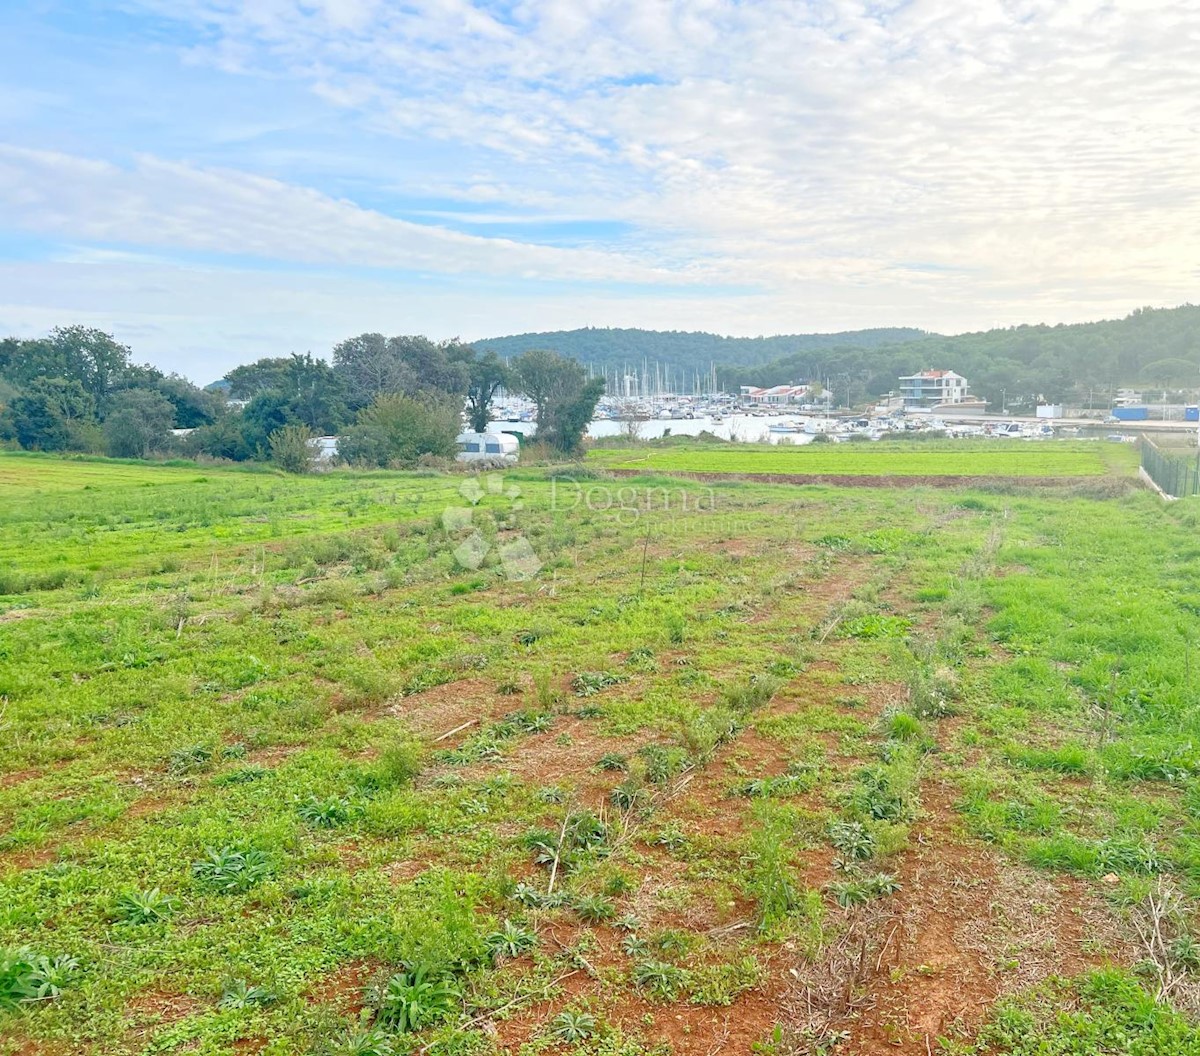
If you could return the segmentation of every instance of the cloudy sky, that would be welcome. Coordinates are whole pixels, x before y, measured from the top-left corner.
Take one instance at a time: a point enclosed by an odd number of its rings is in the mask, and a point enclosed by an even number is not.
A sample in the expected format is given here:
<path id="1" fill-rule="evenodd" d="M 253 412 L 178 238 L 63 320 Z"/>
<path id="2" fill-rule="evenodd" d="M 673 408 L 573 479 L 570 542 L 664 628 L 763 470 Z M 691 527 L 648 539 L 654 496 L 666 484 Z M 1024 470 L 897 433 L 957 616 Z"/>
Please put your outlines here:
<path id="1" fill-rule="evenodd" d="M 142 359 L 207 381 L 247 358 L 309 350 L 324 354 L 337 339 L 366 330 L 471 338 L 530 330 L 614 325 L 756 334 L 910 324 L 947 333 L 1022 322 L 1079 321 L 1200 298 L 1200 0 L 910 0 L 105 0 L 8 0 L 0 5 L 0 333 L 34 334 L 73 321 L 113 330 Z"/>

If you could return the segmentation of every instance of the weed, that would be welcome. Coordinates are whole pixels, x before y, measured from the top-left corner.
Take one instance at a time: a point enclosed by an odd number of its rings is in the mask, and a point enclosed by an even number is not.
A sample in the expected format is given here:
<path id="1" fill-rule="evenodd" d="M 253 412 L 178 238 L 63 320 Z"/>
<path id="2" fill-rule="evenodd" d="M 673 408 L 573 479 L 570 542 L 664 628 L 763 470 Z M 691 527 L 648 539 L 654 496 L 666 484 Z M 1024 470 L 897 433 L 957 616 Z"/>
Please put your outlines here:
<path id="1" fill-rule="evenodd" d="M 391 976 L 376 997 L 378 1021 L 383 1026 L 398 1033 L 416 1032 L 446 1019 L 457 1012 L 460 1006 L 461 993 L 457 985 L 450 979 L 433 973 L 424 965 L 418 965 L 408 970 Z"/>
<path id="2" fill-rule="evenodd" d="M 611 901 L 601 896 L 593 895 L 586 895 L 574 899 L 571 903 L 572 908 L 583 922 L 590 924 L 600 924 L 613 919 L 616 914 L 616 908 Z"/>
<path id="3" fill-rule="evenodd" d="M 1010 760 L 1020 766 L 1030 769 L 1054 771 L 1058 773 L 1077 775 L 1087 773 L 1091 767 L 1091 755 L 1082 745 L 1070 743 L 1057 748 L 1045 749 L 1014 745 L 1009 748 L 1006 754 Z"/>
<path id="4" fill-rule="evenodd" d="M 885 712 L 883 719 L 883 734 L 890 739 L 902 741 L 920 741 L 924 736 L 924 729 L 919 719 L 914 716 L 902 711 Z"/>
<path id="5" fill-rule="evenodd" d="M 650 960 L 638 961 L 634 968 L 634 980 L 639 987 L 646 990 L 654 997 L 662 1001 L 674 1001 L 686 982 L 687 976 L 683 969 L 664 961 Z"/>
<path id="6" fill-rule="evenodd" d="M 358 811 L 355 805 L 343 797 L 332 797 L 325 799 L 310 796 L 306 801 L 302 802 L 296 810 L 300 818 L 315 828 L 332 829 L 345 824 L 357 815 Z"/>
<path id="7" fill-rule="evenodd" d="M 537 943 L 536 933 L 510 920 L 506 920 L 499 930 L 491 933 L 485 938 L 485 944 L 490 955 L 497 961 L 506 958 L 515 958 L 533 948 Z"/>
<path id="8" fill-rule="evenodd" d="M 576 696 L 584 697 L 591 696 L 626 680 L 626 676 L 606 671 L 586 671 L 578 674 L 572 679 L 571 687 Z"/>
<path id="9" fill-rule="evenodd" d="M 605 771 L 624 771 L 628 769 L 628 757 L 624 754 L 613 752 L 608 752 L 601 756 L 596 765 L 598 770 Z"/>
<path id="10" fill-rule="evenodd" d="M 835 864 L 844 869 L 848 868 L 853 864 L 872 857 L 876 848 L 874 836 L 859 822 L 836 822 L 830 825 L 829 834 L 830 841 L 839 854 L 839 858 L 835 859 Z"/>
<path id="11" fill-rule="evenodd" d="M 899 890 L 900 885 L 891 874 L 880 873 L 869 876 L 831 882 L 828 889 L 840 906 L 847 908 L 862 904 L 873 899 L 892 894 Z"/>
<path id="12" fill-rule="evenodd" d="M 333 1042 L 328 1049 L 328 1056 L 396 1056 L 390 1035 L 383 1028 L 373 1027 L 348 1030 Z"/>
<path id="13" fill-rule="evenodd" d="M 550 1022 L 550 1036 L 556 1041 L 563 1044 L 577 1044 L 592 1038 L 598 1031 L 598 1021 L 593 1014 L 586 1012 L 576 1012 L 565 1010 L 556 1015 Z"/>
<path id="14" fill-rule="evenodd" d="M 772 676 L 754 674 L 743 682 L 728 687 L 721 693 L 721 705 L 736 713 L 745 715 L 767 704 L 778 691 L 781 685 L 780 680 Z"/>
<path id="15" fill-rule="evenodd" d="M 158 887 L 150 889 L 126 892 L 118 899 L 115 910 L 117 918 L 125 922 L 138 925 L 154 923 L 170 919 L 178 909 L 178 899 L 172 896 L 163 894 Z"/>
<path id="16" fill-rule="evenodd" d="M 910 757 L 900 752 L 886 765 L 864 768 L 856 774 L 855 784 L 845 799 L 850 812 L 860 818 L 892 821 L 907 820 L 915 815 L 917 786 L 915 768 Z"/>
<path id="17" fill-rule="evenodd" d="M 204 886 L 226 893 L 244 892 L 257 885 L 267 878 L 271 872 L 270 862 L 266 854 L 260 850 L 227 846 L 219 849 L 207 848 L 204 857 L 192 865 L 192 874 Z"/>
<path id="18" fill-rule="evenodd" d="M 554 711 L 559 705 L 561 701 L 559 692 L 553 688 L 550 673 L 544 670 L 536 673 L 534 677 L 535 700 L 538 708 L 542 711 L 548 713 Z"/>
<path id="19" fill-rule="evenodd" d="M 696 1005 L 728 1007 L 743 993 L 760 984 L 765 976 L 764 966 L 752 955 L 747 955 L 735 960 L 701 965 L 689 971 L 689 1003 Z"/>
<path id="20" fill-rule="evenodd" d="M 402 788 L 412 784 L 420 774 L 424 766 L 424 750 L 416 741 L 402 741 L 384 746 L 368 776 L 368 783 L 373 787 L 379 789 L 391 789 Z"/>
<path id="21" fill-rule="evenodd" d="M 213 762 L 213 750 L 206 745 L 199 744 L 174 751 L 170 757 L 169 766 L 170 771 L 175 774 L 187 774 L 201 772 L 210 768 Z"/>
<path id="22" fill-rule="evenodd" d="M 769 931 L 783 922 L 801 903 L 800 893 L 792 880 L 791 858 L 788 848 L 788 834 L 780 821 L 770 820 L 753 835 L 748 863 L 749 867 L 746 888 L 757 904 L 760 930 Z"/>
<path id="23" fill-rule="evenodd" d="M 278 995 L 269 988 L 249 985 L 245 979 L 232 979 L 223 984 L 222 995 L 217 1006 L 222 1009 L 244 1009 L 268 1006 L 278 1001 Z"/>
<path id="24" fill-rule="evenodd" d="M 649 842 L 653 845 L 661 846 L 673 852 L 678 852 L 687 846 L 689 841 L 686 833 L 675 825 L 671 825 L 652 836 Z"/>
<path id="25" fill-rule="evenodd" d="M 70 984 L 80 965 L 73 957 L 62 955 L 52 958 L 36 953 L 28 948 L 0 948 L 0 1011 L 17 1007 L 20 1003 L 56 1000 Z"/>

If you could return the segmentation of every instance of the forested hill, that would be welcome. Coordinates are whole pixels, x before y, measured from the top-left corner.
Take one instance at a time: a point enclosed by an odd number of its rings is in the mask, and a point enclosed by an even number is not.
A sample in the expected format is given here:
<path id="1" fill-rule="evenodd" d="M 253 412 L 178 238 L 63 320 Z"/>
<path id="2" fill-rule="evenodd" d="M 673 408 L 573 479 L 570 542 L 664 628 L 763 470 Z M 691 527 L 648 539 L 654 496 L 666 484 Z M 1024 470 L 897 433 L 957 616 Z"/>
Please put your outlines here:
<path id="1" fill-rule="evenodd" d="M 644 361 L 703 374 L 715 362 L 722 387 L 734 392 L 740 384 L 765 385 L 820 380 L 857 403 L 896 388 L 898 376 L 928 367 L 952 369 L 966 376 L 973 392 L 990 399 L 1021 405 L 1036 397 L 1068 402 L 1104 399 L 1116 386 L 1192 390 L 1200 385 L 1200 306 L 1186 305 L 1171 309 L 1139 309 L 1121 319 L 1066 325 L 1025 325 L 947 337 L 909 328 L 884 328 L 834 333 L 732 339 L 707 333 L 596 328 L 520 335 L 474 341 L 475 347 L 512 357 L 529 348 L 550 348 L 600 368 L 640 367 Z"/>
<path id="2" fill-rule="evenodd" d="M 897 377 L 928 367 L 950 369 L 966 376 L 973 392 L 991 400 L 1024 403 L 1036 395 L 1055 402 L 1083 401 L 1122 386 L 1190 391 L 1200 386 L 1200 306 L 1188 305 L 1172 309 L 1139 309 L 1122 319 L 1067 325 L 1026 325 L 947 337 L 928 335 L 919 341 L 853 348 L 800 350 L 766 365 L 727 364 L 718 374 L 726 388 L 744 383 L 766 385 L 816 379 L 847 388 L 860 400 L 897 388 Z"/>
<path id="3" fill-rule="evenodd" d="M 802 351 L 831 349 L 839 347 L 874 348 L 881 345 L 914 342 L 933 336 L 912 328 L 881 328 L 825 334 L 805 334 L 747 338 L 727 337 L 704 332 L 660 331 L 637 329 L 587 328 L 575 330 L 525 334 L 472 341 L 476 349 L 489 349 L 504 357 L 512 357 L 530 349 L 551 349 L 601 369 L 640 366 L 644 361 L 694 371 L 707 371 L 711 363 L 752 366 L 778 360 Z"/>

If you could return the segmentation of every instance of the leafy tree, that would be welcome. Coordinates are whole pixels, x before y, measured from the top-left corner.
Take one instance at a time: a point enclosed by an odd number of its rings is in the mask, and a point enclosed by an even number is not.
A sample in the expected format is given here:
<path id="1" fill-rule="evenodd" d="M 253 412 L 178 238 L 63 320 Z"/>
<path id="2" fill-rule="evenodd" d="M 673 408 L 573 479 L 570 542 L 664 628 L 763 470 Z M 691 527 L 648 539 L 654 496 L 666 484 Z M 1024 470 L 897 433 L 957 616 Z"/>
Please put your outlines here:
<path id="1" fill-rule="evenodd" d="M 510 376 L 507 368 L 493 352 L 486 352 L 481 356 L 475 357 L 467 364 L 469 375 L 466 397 L 466 411 L 470 428 L 476 432 L 485 432 L 492 419 L 492 408 L 495 396 L 499 389 L 509 384 Z"/>
<path id="2" fill-rule="evenodd" d="M 345 386 L 342 379 L 328 363 L 309 354 L 295 354 L 285 359 L 263 360 L 250 366 L 262 369 L 258 375 L 251 373 L 238 376 L 238 391 L 248 392 L 251 385 L 270 384 L 255 395 L 241 413 L 241 428 L 245 448 L 263 458 L 269 457 L 271 434 L 289 425 L 304 425 L 311 434 L 335 435 L 350 416 L 345 399 Z M 221 430 L 212 435 L 212 439 L 220 439 L 223 446 L 229 450 L 227 431 Z M 236 370 L 227 375 L 227 381 L 237 374 Z"/>
<path id="3" fill-rule="evenodd" d="M 584 433 L 594 416 L 596 405 L 605 392 L 605 381 L 601 378 L 593 378 L 586 381 L 574 396 L 550 405 L 546 431 L 539 429 L 542 439 L 553 448 L 569 455 L 578 455 L 582 449 Z"/>
<path id="4" fill-rule="evenodd" d="M 270 435 L 286 426 L 303 424 L 293 411 L 291 399 L 279 390 L 269 390 L 258 395 L 242 410 L 240 417 L 240 426 L 244 444 L 259 457 L 268 457 Z"/>
<path id="5" fill-rule="evenodd" d="M 334 370 L 344 385 L 350 407 L 363 407 L 381 395 L 396 393 L 414 395 L 424 392 L 461 395 L 466 392 L 470 378 L 469 367 L 475 351 L 455 341 L 436 343 L 420 335 L 386 338 L 380 333 L 365 333 L 339 343 L 333 350 Z"/>
<path id="6" fill-rule="evenodd" d="M 12 400 L 7 415 L 17 442 L 25 449 L 48 451 L 84 449 L 89 446 L 84 440 L 86 426 L 93 420 L 95 408 L 93 399 L 76 379 L 39 377 L 30 383 L 23 394 Z"/>
<path id="7" fill-rule="evenodd" d="M 309 443 L 311 434 L 308 428 L 302 425 L 285 426 L 270 434 L 269 441 L 272 462 L 286 472 L 299 474 L 311 471 L 314 459 L 314 453 Z"/>
<path id="8" fill-rule="evenodd" d="M 344 381 L 351 406 L 364 406 L 380 395 L 399 392 L 411 392 L 418 387 L 417 378 L 411 366 L 402 359 L 397 348 L 392 345 L 384 335 L 377 333 L 365 333 L 341 342 L 333 350 L 334 369 Z"/>
<path id="9" fill-rule="evenodd" d="M 222 411 L 224 400 L 216 394 L 200 389 L 185 378 L 173 374 L 156 379 L 153 387 L 173 405 L 175 428 L 193 429 L 213 422 Z"/>
<path id="10" fill-rule="evenodd" d="M 1170 386 L 1177 383 L 1186 386 L 1194 386 L 1200 383 L 1200 366 L 1196 359 L 1168 358 L 1151 362 L 1139 368 L 1140 377 L 1146 381 L 1161 386 Z"/>
<path id="11" fill-rule="evenodd" d="M 291 365 L 290 356 L 289 357 L 263 358 L 252 363 L 240 365 L 225 375 L 225 380 L 229 383 L 228 396 L 233 399 L 250 400 L 263 393 L 284 390 Z"/>
<path id="12" fill-rule="evenodd" d="M 581 446 L 583 434 L 606 387 L 602 378 L 588 379 L 584 368 L 577 362 L 549 350 L 531 350 L 518 357 L 512 364 L 515 386 L 534 402 L 538 426 L 537 435 L 539 440 L 564 453 L 576 453 Z"/>
<path id="13" fill-rule="evenodd" d="M 356 424 L 347 429 L 339 439 L 338 452 L 343 459 L 354 464 L 380 466 L 405 466 L 414 464 L 420 456 L 426 454 L 449 457 L 454 454 L 459 425 L 458 405 L 445 398 L 413 397 L 397 394 L 384 394 L 361 411 Z"/>
<path id="14" fill-rule="evenodd" d="M 421 388 L 439 391 L 443 393 L 461 395 L 467 391 L 469 375 L 465 360 L 474 352 L 456 341 L 436 343 L 426 337 L 417 335 L 394 337 L 388 341 L 389 349 L 411 370 Z"/>
<path id="15" fill-rule="evenodd" d="M 99 330 L 80 326 L 54 328 L 44 344 L 48 347 L 52 360 L 62 364 L 61 376 L 78 381 L 95 402 L 98 414 L 102 418 L 106 415 L 108 402 L 111 392 L 123 379 L 130 367 L 130 350 L 117 342 L 112 336 Z"/>
<path id="16" fill-rule="evenodd" d="M 280 391 L 287 396 L 289 412 L 295 419 L 315 432 L 329 434 L 337 432 L 349 417 L 344 396 L 344 385 L 326 361 L 308 355 L 292 355 Z"/>
<path id="17" fill-rule="evenodd" d="M 244 461 L 254 458 L 258 449 L 248 441 L 241 414 L 225 414 L 209 425 L 199 427 L 182 442 L 183 450 L 190 455 L 203 454 L 215 458 Z"/>
<path id="18" fill-rule="evenodd" d="M 551 402 L 562 390 L 569 389 L 573 382 L 582 383 L 583 371 L 578 364 L 552 351 L 544 349 L 533 349 L 523 353 L 512 362 L 514 383 L 517 389 L 534 403 L 536 419 L 540 425 L 546 421 L 548 408 Z"/>
<path id="19" fill-rule="evenodd" d="M 119 392 L 112 397 L 110 411 L 104 423 L 104 434 L 109 453 L 115 457 L 144 458 L 152 451 L 161 450 L 166 446 L 169 431 L 173 424 L 174 409 L 170 401 L 157 392 L 145 389 L 130 389 Z"/>

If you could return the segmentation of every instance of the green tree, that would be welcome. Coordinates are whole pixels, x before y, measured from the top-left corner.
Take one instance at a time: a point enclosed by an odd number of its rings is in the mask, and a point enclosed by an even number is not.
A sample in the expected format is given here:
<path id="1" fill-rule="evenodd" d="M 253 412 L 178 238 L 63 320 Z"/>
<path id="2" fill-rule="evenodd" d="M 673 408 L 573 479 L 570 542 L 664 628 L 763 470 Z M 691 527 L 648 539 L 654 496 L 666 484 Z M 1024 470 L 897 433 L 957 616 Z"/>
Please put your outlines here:
<path id="1" fill-rule="evenodd" d="M 113 457 L 144 458 L 151 452 L 162 450 L 167 445 L 169 431 L 173 425 L 174 408 L 170 402 L 158 392 L 145 389 L 128 389 L 113 395 L 109 413 L 104 422 L 104 434 L 109 452 Z"/>
<path id="2" fill-rule="evenodd" d="M 286 426 L 303 424 L 293 411 L 291 399 L 280 390 L 269 390 L 254 397 L 242 411 L 238 420 L 244 444 L 253 453 L 250 457 L 267 457 L 269 453 L 269 436 Z"/>
<path id="3" fill-rule="evenodd" d="M 544 441 L 556 450 L 569 455 L 576 455 L 581 452 L 585 433 L 594 416 L 596 405 L 605 392 L 605 381 L 601 378 L 593 378 L 585 381 L 572 397 L 567 397 L 550 405 L 547 427 L 544 434 L 540 426 L 538 432 Z"/>
<path id="4" fill-rule="evenodd" d="M 291 357 L 262 358 L 252 363 L 240 365 L 227 373 L 223 379 L 229 383 L 228 395 L 231 399 L 250 400 L 263 393 L 283 390 L 291 367 Z"/>
<path id="5" fill-rule="evenodd" d="M 473 358 L 468 364 L 469 377 L 466 398 L 466 410 L 469 426 L 475 432 L 486 432 L 492 418 L 492 409 L 495 396 L 499 389 L 509 384 L 509 371 L 502 361 L 492 352 L 487 352 L 480 356 Z"/>
<path id="6" fill-rule="evenodd" d="M 577 363 L 549 350 L 533 349 L 523 353 L 511 362 L 515 388 L 533 402 L 535 407 L 535 417 L 540 426 L 546 421 L 549 404 L 564 390 L 569 390 L 574 384 L 581 385 L 584 374 L 583 368 Z"/>
<path id="7" fill-rule="evenodd" d="M 40 377 L 33 380 L 20 396 L 13 399 L 7 412 L 13 433 L 21 447 L 31 450 L 53 451 L 88 448 L 86 428 L 94 423 L 95 402 L 76 379 Z"/>
<path id="8" fill-rule="evenodd" d="M 215 458 L 244 461 L 254 458 L 258 449 L 249 443 L 244 428 L 244 423 L 240 414 L 229 413 L 221 416 L 210 425 L 199 427 L 182 441 L 183 450 L 190 455 L 203 454 Z"/>
<path id="9" fill-rule="evenodd" d="M 414 397 L 399 394 L 384 394 L 360 412 L 356 423 L 343 432 L 338 444 L 339 456 L 352 464 L 379 466 L 411 466 L 424 454 L 448 457 L 454 455 L 459 427 L 458 402 L 430 396 Z"/>
<path id="10" fill-rule="evenodd" d="M 328 363 L 309 354 L 302 355 L 294 354 L 290 358 L 287 372 L 280 390 L 288 399 L 289 411 L 295 419 L 317 433 L 332 434 L 337 432 L 349 416 L 344 396 L 344 385 Z"/>
<path id="11" fill-rule="evenodd" d="M 300 425 L 285 426 L 270 434 L 269 441 L 272 462 L 286 472 L 299 474 L 311 471 L 314 459 L 314 453 L 310 444 L 311 432 L 306 426 Z"/>
<path id="12" fill-rule="evenodd" d="M 535 403 L 537 422 L 537 439 L 566 454 L 575 454 L 582 446 L 582 438 L 606 385 L 601 378 L 588 379 L 585 369 L 577 362 L 548 350 L 531 350 L 516 358 L 512 365 L 515 387 Z"/>
<path id="13" fill-rule="evenodd" d="M 212 423 L 221 412 L 224 402 L 217 394 L 200 389 L 185 378 L 173 374 L 158 378 L 152 386 L 173 405 L 175 426 L 181 429 L 192 429 Z"/>
<path id="14" fill-rule="evenodd" d="M 388 347 L 411 371 L 420 389 L 461 396 L 466 393 L 469 377 L 469 373 L 464 359 L 472 351 L 456 341 L 436 343 L 423 336 L 400 336 L 389 339 Z"/>
<path id="15" fill-rule="evenodd" d="M 110 395 L 121 382 L 130 368 L 130 350 L 108 334 L 96 329 L 79 326 L 54 328 L 45 343 L 52 360 L 62 364 L 61 376 L 78 381 L 95 403 L 98 415 L 103 419 L 107 414 Z"/>
<path id="16" fill-rule="evenodd" d="M 333 348 L 334 369 L 345 384 L 349 402 L 352 407 L 363 407 L 379 396 L 390 393 L 414 391 L 419 385 L 412 367 L 402 359 L 397 348 L 393 346 L 382 333 L 365 333 L 341 342 Z"/>

